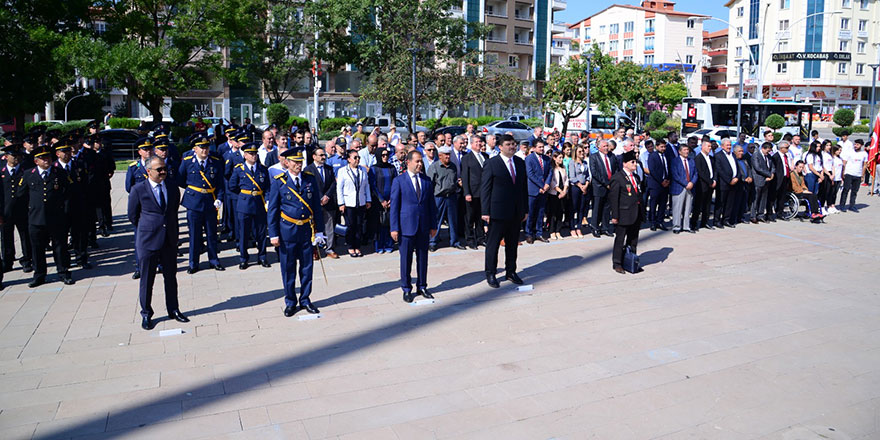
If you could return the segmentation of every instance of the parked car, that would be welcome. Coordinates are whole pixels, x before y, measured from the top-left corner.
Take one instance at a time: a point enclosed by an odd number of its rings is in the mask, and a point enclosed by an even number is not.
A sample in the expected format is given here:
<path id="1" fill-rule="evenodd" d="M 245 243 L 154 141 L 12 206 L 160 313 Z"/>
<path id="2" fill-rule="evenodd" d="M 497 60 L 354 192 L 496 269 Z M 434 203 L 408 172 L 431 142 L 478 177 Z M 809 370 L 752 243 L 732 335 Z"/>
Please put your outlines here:
<path id="1" fill-rule="evenodd" d="M 488 124 L 482 127 L 482 131 L 484 135 L 492 134 L 495 135 L 500 135 L 509 132 L 513 135 L 514 139 L 519 142 L 526 140 L 533 134 L 533 130 L 528 126 L 520 122 L 508 120 L 499 120 Z"/>
<path id="2" fill-rule="evenodd" d="M 727 138 L 731 139 L 731 143 L 736 143 L 737 139 L 737 132 L 735 128 L 723 127 L 716 127 L 718 128 L 706 129 L 701 129 L 688 134 L 687 138 L 695 137 L 699 142 L 704 135 L 708 135 L 710 139 L 720 143 L 722 139 Z M 760 143 L 756 138 L 746 135 L 746 144 L 753 142 Z"/>
<path id="3" fill-rule="evenodd" d="M 370 133 L 377 125 L 384 134 L 389 132 L 391 125 L 391 118 L 388 116 L 381 116 L 379 117 L 369 117 L 365 118 L 361 121 L 363 124 L 363 131 L 366 133 Z M 399 119 L 395 120 L 395 126 L 399 135 L 403 138 L 408 137 L 410 133 L 406 123 Z M 427 133 L 430 131 L 427 128 L 416 125 L 415 129 L 416 132 L 423 131 Z"/>
<path id="4" fill-rule="evenodd" d="M 132 129 L 107 129 L 99 132 L 104 148 L 110 148 L 115 159 L 135 159 L 137 156 L 134 146 L 136 141 L 140 137 L 137 131 Z"/>
<path id="5" fill-rule="evenodd" d="M 526 115 L 522 114 L 513 114 L 508 117 L 507 120 L 514 121 L 521 121 L 529 118 Z"/>
<path id="6" fill-rule="evenodd" d="M 450 133 L 453 137 L 462 134 L 466 131 L 466 126 L 456 125 L 458 126 L 449 126 L 441 127 L 432 131 L 429 137 L 432 141 L 438 134 L 443 134 Z"/>

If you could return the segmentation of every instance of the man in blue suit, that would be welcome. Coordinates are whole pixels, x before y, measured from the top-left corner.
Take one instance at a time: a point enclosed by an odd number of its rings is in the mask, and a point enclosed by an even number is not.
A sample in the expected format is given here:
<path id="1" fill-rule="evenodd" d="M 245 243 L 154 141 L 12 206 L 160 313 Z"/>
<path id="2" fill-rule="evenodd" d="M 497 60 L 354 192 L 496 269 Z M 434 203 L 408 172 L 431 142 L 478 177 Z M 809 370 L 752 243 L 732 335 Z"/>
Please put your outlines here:
<path id="1" fill-rule="evenodd" d="M 665 231 L 668 230 L 663 221 L 669 196 L 670 174 L 669 160 L 666 155 L 666 150 L 675 151 L 661 141 L 656 146 L 654 151 L 649 154 L 648 161 L 648 165 L 649 173 L 647 177 L 647 185 L 650 198 L 650 209 L 648 215 L 648 219 L 651 224 L 650 229 L 655 232 L 659 228 Z"/>
<path id="2" fill-rule="evenodd" d="M 679 147 L 678 155 L 672 148 L 667 147 L 664 153 L 670 169 L 670 182 L 669 191 L 672 196 L 673 224 L 673 233 L 677 234 L 683 231 L 690 233 L 696 232 L 691 226 L 690 220 L 694 198 L 695 187 L 697 183 L 698 175 L 695 160 L 690 157 L 690 148 L 687 143 Z"/>
<path id="3" fill-rule="evenodd" d="M 198 272 L 203 230 L 205 232 L 209 262 L 212 268 L 218 271 L 225 270 L 218 260 L 218 239 L 217 232 L 218 212 L 222 212 L 222 202 L 225 193 L 224 170 L 224 163 L 222 159 L 209 152 L 210 143 L 205 133 L 196 133 L 190 141 L 193 150 L 186 153 L 181 162 L 178 175 L 178 186 L 185 188 L 182 205 L 187 208 L 187 222 L 189 230 L 189 265 L 186 273 L 191 274 Z"/>
<path id="4" fill-rule="evenodd" d="M 151 300 L 157 265 L 161 265 L 164 280 L 166 308 L 170 318 L 180 322 L 189 322 L 189 319 L 180 312 L 177 298 L 178 290 L 176 277 L 177 265 L 176 258 L 178 235 L 179 231 L 177 217 L 179 202 L 179 191 L 177 186 L 164 184 L 167 173 L 165 161 L 154 155 L 147 164 L 148 179 L 131 188 L 128 203 L 128 218 L 138 232 L 135 244 L 138 257 L 138 268 L 143 275 L 139 282 L 139 290 L 142 320 L 142 328 L 148 330 L 153 329 Z"/>
<path id="5" fill-rule="evenodd" d="M 304 148 L 294 149 L 290 148 L 281 155 L 287 159 L 287 171 L 272 178 L 268 201 L 268 230 L 271 244 L 278 249 L 285 295 L 285 303 L 284 316 L 291 317 L 301 308 L 312 314 L 318 314 L 319 310 L 310 301 L 312 286 L 313 258 L 315 247 L 324 245 L 326 240 L 320 200 L 322 193 L 315 177 L 302 172 L 304 157 Z M 298 264 L 301 285 L 299 301 L 294 290 Z"/>
<path id="6" fill-rule="evenodd" d="M 266 255 L 267 233 L 267 209 L 265 205 L 265 197 L 270 185 L 270 181 L 268 169 L 257 161 L 258 142 L 250 142 L 242 149 L 245 162 L 237 164 L 231 174 L 227 188 L 230 195 L 230 199 L 234 199 L 237 232 L 240 260 L 239 269 L 243 270 L 247 268 L 249 257 L 247 249 L 252 238 L 257 243 L 257 259 L 263 267 L 271 267 Z"/>
<path id="7" fill-rule="evenodd" d="M 422 172 L 424 156 L 415 150 L 408 152 L 406 160 L 407 171 L 395 178 L 392 183 L 390 201 L 390 224 L 391 236 L 395 241 L 399 241 L 400 259 L 401 287 L 403 291 L 403 300 L 408 303 L 413 302 L 411 271 L 414 252 L 417 260 L 417 277 L 416 282 L 417 294 L 429 299 L 434 298 L 427 290 L 427 280 L 429 237 L 436 235 L 437 230 L 432 227 L 435 223 L 437 209 L 433 196 L 433 184 Z"/>
<path id="8" fill-rule="evenodd" d="M 148 173 L 146 167 L 149 159 L 154 151 L 152 141 L 147 137 L 143 137 L 136 140 L 135 145 L 140 159 L 130 164 L 126 172 L 125 185 L 126 192 L 130 193 L 132 187 L 139 183 L 146 181 L 148 178 Z M 135 249 L 135 270 L 131 277 L 134 279 L 139 279 L 141 275 L 137 263 L 138 258 L 137 249 Z M 137 229 L 134 232 L 134 240 L 137 241 Z"/>
<path id="9" fill-rule="evenodd" d="M 551 179 L 551 167 L 549 159 L 544 154 L 544 141 L 538 137 L 532 147 L 532 154 L 526 157 L 525 161 L 528 184 L 528 217 L 526 223 L 526 242 L 532 244 L 535 239 L 545 242 L 550 241 L 543 236 L 544 211 L 546 204 L 546 195 Z"/>

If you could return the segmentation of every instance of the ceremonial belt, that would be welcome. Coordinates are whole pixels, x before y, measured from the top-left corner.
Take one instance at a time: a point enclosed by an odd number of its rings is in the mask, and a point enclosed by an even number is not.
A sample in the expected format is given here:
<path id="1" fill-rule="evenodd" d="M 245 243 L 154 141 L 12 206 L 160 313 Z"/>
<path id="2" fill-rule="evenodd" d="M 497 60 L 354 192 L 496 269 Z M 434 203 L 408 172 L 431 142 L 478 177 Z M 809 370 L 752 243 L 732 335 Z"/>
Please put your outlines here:
<path id="1" fill-rule="evenodd" d="M 209 188 L 209 190 L 199 191 L 205 193 L 210 193 L 216 203 L 217 197 L 215 193 L 215 189 L 208 179 L 206 177 L 203 171 L 199 170 L 201 177 L 206 184 Z M 222 209 L 218 209 L 217 215 L 218 223 L 222 218 Z M 193 188 L 192 185 L 188 187 Z"/>
<path id="2" fill-rule="evenodd" d="M 191 185 L 188 185 L 188 188 L 201 193 L 205 194 L 209 193 L 213 195 L 216 189 L 212 188 L 207 189 Z"/>
<path id="3" fill-rule="evenodd" d="M 243 189 L 239 191 L 247 195 L 258 196 L 262 196 L 263 194 L 264 193 L 260 190 L 245 190 Z"/>
<path id="4" fill-rule="evenodd" d="M 315 229 L 314 222 L 312 221 L 314 217 L 314 213 L 312 209 L 300 195 L 297 191 L 286 185 L 285 182 L 285 187 L 291 191 L 310 212 L 309 220 L 298 220 L 293 219 L 282 212 L 281 213 L 282 218 L 291 222 L 295 224 L 302 225 L 306 222 L 310 224 L 311 230 L 311 240 L 314 244 L 315 236 Z M 296 223 L 298 222 L 304 222 L 302 223 Z"/>
<path id="5" fill-rule="evenodd" d="M 311 224 L 311 218 L 307 219 L 295 219 L 282 212 L 280 214 L 281 218 L 291 223 L 302 226 L 303 225 L 307 224 Z"/>
<path id="6" fill-rule="evenodd" d="M 261 188 L 253 178 L 250 174 L 245 171 L 244 173 L 249 179 L 257 189 L 257 191 L 251 191 L 241 190 L 246 194 L 255 195 L 253 196 L 259 195 L 263 202 L 264 210 L 268 211 L 267 204 L 263 196 L 263 192 Z"/>

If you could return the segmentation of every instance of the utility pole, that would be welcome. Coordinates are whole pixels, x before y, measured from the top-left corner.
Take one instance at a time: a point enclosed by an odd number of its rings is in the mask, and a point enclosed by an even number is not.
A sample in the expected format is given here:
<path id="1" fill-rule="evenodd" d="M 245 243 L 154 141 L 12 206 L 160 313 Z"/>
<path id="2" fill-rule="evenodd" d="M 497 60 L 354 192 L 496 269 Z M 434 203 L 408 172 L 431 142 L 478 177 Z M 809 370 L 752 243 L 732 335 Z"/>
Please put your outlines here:
<path id="1" fill-rule="evenodd" d="M 872 69 L 872 84 L 871 89 L 870 110 L 868 116 L 872 122 L 871 129 L 872 133 L 875 128 L 873 125 L 876 120 L 875 108 L 876 104 L 875 91 L 878 72 L 878 68 L 880 68 L 880 64 L 872 64 L 868 66 Z"/>
<path id="2" fill-rule="evenodd" d="M 585 55 L 587 64 L 586 73 L 586 129 L 589 135 L 591 128 L 591 111 L 590 107 L 591 103 L 591 97 L 590 93 L 591 85 L 591 76 L 592 66 L 591 68 L 592 53 L 588 51 Z M 588 140 L 589 143 L 589 137 Z"/>
<path id="3" fill-rule="evenodd" d="M 743 82 L 744 64 L 747 60 L 743 59 L 739 59 L 735 61 L 739 63 L 739 84 L 738 93 L 737 116 L 737 140 L 741 131 L 741 110 L 742 106 L 743 86 Z"/>
<path id="4" fill-rule="evenodd" d="M 410 128 L 409 126 L 410 133 L 415 133 L 415 121 L 417 112 L 416 91 L 416 64 L 417 60 L 416 58 L 417 48 L 409 48 L 412 55 L 412 69 L 411 73 L 412 77 L 412 91 L 411 89 L 412 97 L 411 95 L 412 103 L 412 116 L 409 122 Z"/>

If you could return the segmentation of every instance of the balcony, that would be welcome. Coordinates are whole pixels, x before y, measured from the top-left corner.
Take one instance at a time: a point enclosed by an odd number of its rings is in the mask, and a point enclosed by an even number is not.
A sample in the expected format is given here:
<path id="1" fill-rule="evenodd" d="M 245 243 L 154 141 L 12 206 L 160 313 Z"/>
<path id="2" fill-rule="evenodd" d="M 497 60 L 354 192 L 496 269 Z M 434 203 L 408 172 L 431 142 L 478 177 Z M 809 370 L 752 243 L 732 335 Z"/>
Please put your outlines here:
<path id="1" fill-rule="evenodd" d="M 728 49 L 726 48 L 718 48 L 714 49 L 710 49 L 707 54 L 710 57 L 719 56 L 728 54 Z"/>
<path id="2" fill-rule="evenodd" d="M 552 25 L 551 30 L 551 34 L 563 34 L 568 30 L 568 26 L 563 22 L 554 22 Z"/>
<path id="3" fill-rule="evenodd" d="M 507 43 L 507 41 L 505 37 L 500 35 L 490 35 L 486 37 L 486 41 L 488 42 L 499 43 Z"/>
<path id="4" fill-rule="evenodd" d="M 727 90 L 728 88 L 729 87 L 725 84 L 721 83 L 711 83 L 707 84 L 702 84 L 701 86 L 701 90 L 704 91 L 723 90 Z"/>
<path id="5" fill-rule="evenodd" d="M 728 69 L 727 70 L 727 66 L 723 65 L 717 65 L 715 66 L 710 66 L 706 68 L 705 68 L 704 72 L 709 73 L 726 73 Z"/>
<path id="6" fill-rule="evenodd" d="M 568 53 L 567 52 L 566 48 L 562 47 L 551 46 L 551 55 L 556 56 L 564 56 Z"/>
<path id="7" fill-rule="evenodd" d="M 561 11 L 567 9 L 567 1 L 565 0 L 551 0 L 551 7 L 553 11 Z"/>

